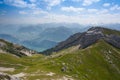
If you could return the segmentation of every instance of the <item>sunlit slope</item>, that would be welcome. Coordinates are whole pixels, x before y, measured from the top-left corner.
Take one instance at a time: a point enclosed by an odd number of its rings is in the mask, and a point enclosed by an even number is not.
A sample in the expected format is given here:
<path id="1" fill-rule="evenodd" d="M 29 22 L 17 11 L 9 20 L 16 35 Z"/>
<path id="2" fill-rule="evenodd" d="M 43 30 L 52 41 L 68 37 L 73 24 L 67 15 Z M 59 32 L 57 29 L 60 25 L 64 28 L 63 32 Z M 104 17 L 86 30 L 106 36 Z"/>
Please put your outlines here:
<path id="1" fill-rule="evenodd" d="M 25 75 L 21 77 L 24 80 L 36 80 L 34 79 L 48 80 L 52 79 L 57 80 L 61 79 L 62 80 L 68 79 L 73 80 L 120 80 L 120 49 L 115 48 L 107 43 L 103 40 L 99 40 L 94 44 L 90 46 L 85 49 L 78 49 L 78 46 L 74 46 L 67 49 L 65 49 L 56 53 L 54 53 L 51 55 L 50 56 L 34 55 L 31 57 L 25 57 L 19 58 L 10 54 L 0 54 L 0 67 L 14 68 L 15 70 L 12 72 L 7 71 L 6 73 L 12 74 L 13 75 L 22 73 Z"/>
<path id="2" fill-rule="evenodd" d="M 75 78 L 75 79 L 82 80 L 120 80 L 120 50 L 115 48 L 108 44 L 104 41 L 103 40 L 99 40 L 98 42 L 91 46 L 85 49 L 72 51 L 70 54 L 70 52 L 64 55 L 64 53 L 61 53 L 63 54 L 57 56 L 57 57 L 52 58 L 48 61 L 44 63 L 44 65 L 47 69 L 63 74 L 63 73 L 71 76 Z M 61 51 L 66 53 L 67 50 L 63 51 Z M 60 52 L 57 53 L 60 54 Z"/>

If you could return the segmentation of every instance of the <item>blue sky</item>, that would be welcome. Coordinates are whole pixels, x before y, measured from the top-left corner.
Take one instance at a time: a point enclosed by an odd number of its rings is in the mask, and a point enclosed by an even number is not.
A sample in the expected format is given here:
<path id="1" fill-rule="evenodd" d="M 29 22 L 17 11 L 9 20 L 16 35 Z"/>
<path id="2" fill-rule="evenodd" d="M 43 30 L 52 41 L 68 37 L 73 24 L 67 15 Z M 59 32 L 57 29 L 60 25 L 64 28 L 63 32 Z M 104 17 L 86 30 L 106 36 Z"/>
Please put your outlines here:
<path id="1" fill-rule="evenodd" d="M 0 0 L 0 23 L 7 24 L 32 24 L 45 23 L 58 22 L 56 23 L 63 22 L 72 23 L 89 24 L 98 24 L 105 23 L 103 24 L 116 23 L 120 23 L 120 1 L 118 0 Z"/>

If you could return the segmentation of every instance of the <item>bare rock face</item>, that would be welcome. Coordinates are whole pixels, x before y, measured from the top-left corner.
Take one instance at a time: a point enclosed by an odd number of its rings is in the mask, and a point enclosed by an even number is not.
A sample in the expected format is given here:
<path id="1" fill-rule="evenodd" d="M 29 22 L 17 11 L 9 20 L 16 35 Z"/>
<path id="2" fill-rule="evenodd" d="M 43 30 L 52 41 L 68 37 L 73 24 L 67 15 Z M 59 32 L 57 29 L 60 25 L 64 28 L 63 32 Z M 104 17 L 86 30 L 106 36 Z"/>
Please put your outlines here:
<path id="1" fill-rule="evenodd" d="M 78 41 L 81 36 L 81 33 L 77 33 L 71 36 L 71 37 L 64 41 L 58 44 L 55 48 L 56 48 L 55 51 L 58 51 L 62 49 L 63 48 L 67 48 L 71 46 L 73 46 L 79 44 L 79 42 Z"/>
<path id="2" fill-rule="evenodd" d="M 106 41 L 108 43 L 115 47 L 120 48 L 120 35 L 118 35 L 114 34 L 114 33 L 119 32 L 120 33 L 119 31 L 114 30 L 114 32 L 113 34 L 113 30 L 105 28 L 99 27 L 94 27 L 90 28 L 88 31 L 81 33 L 77 33 L 71 36 L 66 40 L 62 42 L 61 42 L 55 47 L 47 50 L 42 53 L 48 54 L 46 55 L 53 53 L 51 52 L 56 52 L 61 50 L 64 49 L 74 46 L 79 45 L 81 46 L 78 48 L 82 48 L 82 49 L 87 47 L 95 43 L 99 40 L 102 39 Z M 110 34 L 105 33 L 105 31 L 109 32 Z"/>
<path id="3" fill-rule="evenodd" d="M 79 45 L 80 43 L 81 47 L 79 48 L 85 48 L 94 43 L 98 40 L 104 37 L 102 36 L 104 35 L 98 34 L 85 34 L 85 35 L 81 37 Z"/>
<path id="4" fill-rule="evenodd" d="M 115 47 L 120 48 L 120 36 L 114 35 L 108 35 L 105 39 L 107 42 Z"/>

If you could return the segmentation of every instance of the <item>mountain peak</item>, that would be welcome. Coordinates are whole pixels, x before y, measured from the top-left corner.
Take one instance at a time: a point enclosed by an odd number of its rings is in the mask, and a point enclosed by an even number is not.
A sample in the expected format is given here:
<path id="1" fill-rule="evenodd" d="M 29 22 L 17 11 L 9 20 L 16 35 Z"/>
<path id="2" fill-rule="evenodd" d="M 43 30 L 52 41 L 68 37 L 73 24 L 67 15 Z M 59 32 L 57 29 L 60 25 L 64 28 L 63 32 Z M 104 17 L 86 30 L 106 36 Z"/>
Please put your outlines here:
<path id="1" fill-rule="evenodd" d="M 99 34 L 103 35 L 103 28 L 101 27 L 93 27 L 89 29 L 88 30 L 86 33 L 86 35 L 92 35 Z"/>
<path id="2" fill-rule="evenodd" d="M 96 26 L 97 27 L 92 27 L 88 29 L 88 31 L 95 30 L 102 30 L 103 28 L 104 27 L 100 27 Z"/>
<path id="3" fill-rule="evenodd" d="M 46 51 L 45 52 L 45 53 L 50 54 L 52 52 L 56 52 L 70 47 L 80 45 L 79 49 L 80 48 L 82 49 L 87 47 L 95 43 L 99 40 L 102 39 L 106 42 L 110 44 L 115 47 L 120 48 L 120 35 L 117 34 L 120 34 L 120 32 L 115 30 L 110 29 L 101 27 L 93 27 L 89 29 L 88 30 L 88 31 L 81 33 L 77 33 L 71 36 L 66 40 L 61 42 L 55 47 Z"/>

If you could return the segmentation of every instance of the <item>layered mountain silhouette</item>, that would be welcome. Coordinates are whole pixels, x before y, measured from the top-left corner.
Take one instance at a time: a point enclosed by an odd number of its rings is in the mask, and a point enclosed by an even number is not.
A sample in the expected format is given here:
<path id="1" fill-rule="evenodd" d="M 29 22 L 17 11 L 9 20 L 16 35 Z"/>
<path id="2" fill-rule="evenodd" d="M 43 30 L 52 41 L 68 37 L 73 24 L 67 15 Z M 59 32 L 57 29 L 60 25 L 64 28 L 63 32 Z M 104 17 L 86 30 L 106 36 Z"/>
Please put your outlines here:
<path id="1" fill-rule="evenodd" d="M 7 40 L 14 43 L 19 43 L 19 40 L 11 35 L 7 34 L 0 34 L 0 38 L 3 39 Z"/>

